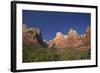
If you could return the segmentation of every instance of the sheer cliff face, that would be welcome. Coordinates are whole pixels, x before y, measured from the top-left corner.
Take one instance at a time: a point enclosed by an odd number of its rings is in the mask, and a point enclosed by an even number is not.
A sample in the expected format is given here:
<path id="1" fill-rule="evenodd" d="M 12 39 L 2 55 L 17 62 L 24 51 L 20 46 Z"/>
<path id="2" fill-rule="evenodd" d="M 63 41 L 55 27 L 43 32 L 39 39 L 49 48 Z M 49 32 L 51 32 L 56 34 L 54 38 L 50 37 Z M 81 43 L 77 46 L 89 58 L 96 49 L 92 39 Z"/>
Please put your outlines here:
<path id="1" fill-rule="evenodd" d="M 76 30 L 71 28 L 70 29 L 66 34 L 67 35 L 62 34 L 61 32 L 57 32 L 55 37 L 47 42 L 48 41 L 44 42 L 42 37 L 41 34 L 42 36 L 41 31 L 39 28 L 35 27 L 30 27 L 32 28 L 25 26 L 27 25 L 23 24 L 23 30 L 22 28 L 23 34 L 23 43 L 31 45 L 41 45 L 46 48 L 49 47 L 64 48 L 75 48 L 81 45 L 82 45 L 82 47 L 88 48 L 86 47 L 90 48 L 90 44 L 91 38 L 90 39 L 91 35 L 91 31 L 90 26 L 87 27 L 84 34 L 78 34 Z"/>
<path id="2" fill-rule="evenodd" d="M 38 44 L 37 36 L 40 32 L 38 29 L 34 28 L 30 28 L 25 25 L 23 25 L 23 42 L 29 44 L 34 44 L 32 45 L 37 44 Z"/>
<path id="3" fill-rule="evenodd" d="M 56 35 L 57 36 L 53 39 L 53 43 L 50 43 L 55 45 L 55 47 L 60 48 L 65 48 L 66 46 L 66 39 L 62 33 L 61 32 L 57 32 Z"/>
<path id="4" fill-rule="evenodd" d="M 49 42 L 50 46 L 54 44 L 56 46 L 54 47 L 62 48 L 71 47 L 75 47 L 81 44 L 81 40 L 79 35 L 75 30 L 71 28 L 68 33 L 68 35 L 64 35 L 60 32 L 57 32 L 56 36 L 51 42 L 50 40 L 50 44 Z"/>
<path id="5" fill-rule="evenodd" d="M 43 40 L 41 36 L 41 32 L 39 28 L 33 27 L 32 28 L 28 27 L 24 24 L 23 25 L 22 31 L 23 35 L 23 42 L 24 44 L 33 45 L 42 45 L 44 47 L 48 47 L 48 46 Z"/>
<path id="6" fill-rule="evenodd" d="M 86 29 L 86 30 L 85 34 L 83 34 L 79 35 L 76 30 L 75 30 L 71 28 L 68 33 L 67 35 L 63 35 L 61 32 L 57 32 L 55 38 L 51 40 L 48 42 L 49 46 L 54 46 L 58 48 L 67 48 L 65 47 L 73 48 L 77 47 L 81 45 L 84 45 L 86 43 L 90 43 L 90 37 L 91 33 L 90 35 L 91 30 L 90 32 L 90 27 L 89 25 Z"/>
<path id="7" fill-rule="evenodd" d="M 61 48 L 71 47 L 75 47 L 79 45 L 80 45 L 81 41 L 80 37 L 77 32 L 73 29 L 70 29 L 68 33 L 68 35 L 64 35 L 60 32 L 57 32 L 56 37 L 53 39 L 51 44 L 54 44 L 56 47 Z"/>
<path id="8" fill-rule="evenodd" d="M 85 34 L 83 34 L 82 33 L 81 38 L 84 43 L 89 42 L 91 42 L 91 29 L 89 25 L 86 29 Z"/>
<path id="9" fill-rule="evenodd" d="M 76 32 L 77 31 L 71 28 L 68 33 L 67 40 L 67 47 L 76 47 L 81 44 L 81 40 L 80 35 Z"/>
<path id="10" fill-rule="evenodd" d="M 87 41 L 91 41 L 91 29 L 89 25 L 86 30 L 86 39 Z"/>

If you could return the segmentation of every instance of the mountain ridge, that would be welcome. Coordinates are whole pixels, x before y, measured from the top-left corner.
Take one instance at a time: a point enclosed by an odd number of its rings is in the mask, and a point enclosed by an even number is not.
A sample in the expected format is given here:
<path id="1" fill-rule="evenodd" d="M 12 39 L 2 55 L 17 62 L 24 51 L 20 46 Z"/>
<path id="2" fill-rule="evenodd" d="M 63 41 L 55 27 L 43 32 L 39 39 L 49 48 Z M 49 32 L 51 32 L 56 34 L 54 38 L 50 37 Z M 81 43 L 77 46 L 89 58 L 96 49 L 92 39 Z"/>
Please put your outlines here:
<path id="1" fill-rule="evenodd" d="M 65 35 L 63 33 L 59 32 L 57 32 L 55 37 L 52 39 L 48 41 L 44 41 L 43 37 L 42 39 L 41 29 L 36 27 L 29 27 L 25 24 L 23 24 L 22 33 L 23 31 L 23 43 L 25 43 L 31 45 L 41 45 L 46 48 L 50 47 L 61 48 L 74 48 L 79 46 L 82 45 L 84 46 L 84 44 L 88 42 L 89 44 L 88 46 L 90 48 L 90 43 L 91 39 L 90 41 L 91 38 L 90 37 L 91 33 L 90 26 L 87 27 L 84 34 L 79 34 L 75 29 L 71 28 L 69 30 Z M 87 47 L 87 46 L 84 47 L 88 48 Z"/>
<path id="2" fill-rule="evenodd" d="M 25 26 L 27 25 L 23 24 L 23 30 L 22 28 L 23 36 L 23 43 L 30 45 L 41 45 L 46 48 L 49 46 L 44 42 L 42 37 L 41 34 L 41 30 L 40 29 L 35 27 L 30 27 L 32 28 Z"/>
<path id="3" fill-rule="evenodd" d="M 57 49 L 58 47 L 61 48 L 66 48 L 67 47 L 74 48 L 78 46 L 83 45 L 85 43 L 89 42 L 90 44 L 90 26 L 88 26 L 85 31 L 85 34 L 83 34 L 79 35 L 76 30 L 75 30 L 72 28 L 69 29 L 68 34 L 64 35 L 60 32 L 57 32 L 56 37 L 55 35 L 54 39 L 50 40 L 48 43 L 50 47 L 54 46 L 54 44 Z"/>

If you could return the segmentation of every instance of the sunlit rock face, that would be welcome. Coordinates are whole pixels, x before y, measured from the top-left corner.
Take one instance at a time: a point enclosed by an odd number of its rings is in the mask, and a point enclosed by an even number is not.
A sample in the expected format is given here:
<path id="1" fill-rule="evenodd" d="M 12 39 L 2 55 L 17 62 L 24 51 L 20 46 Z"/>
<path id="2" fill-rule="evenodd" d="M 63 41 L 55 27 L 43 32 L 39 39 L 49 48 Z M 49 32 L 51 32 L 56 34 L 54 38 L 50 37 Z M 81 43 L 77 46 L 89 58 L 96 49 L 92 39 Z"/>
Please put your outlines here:
<path id="1" fill-rule="evenodd" d="M 85 31 L 85 34 L 81 34 L 82 46 L 78 49 L 84 50 L 92 48 L 91 47 L 91 30 L 90 26 L 88 26 Z"/>
<path id="2" fill-rule="evenodd" d="M 66 46 L 66 40 L 64 36 L 61 32 L 57 32 L 56 35 L 56 37 L 54 39 L 54 43 L 56 47 L 61 48 L 65 48 Z"/>
<path id="3" fill-rule="evenodd" d="M 67 47 L 76 47 L 81 44 L 82 41 L 81 40 L 80 35 L 76 32 L 77 31 L 71 28 L 68 33 L 67 40 Z"/>
<path id="4" fill-rule="evenodd" d="M 89 25 L 86 29 L 85 34 L 81 34 L 81 38 L 84 43 L 89 42 L 91 42 L 91 29 Z"/>
<path id="5" fill-rule="evenodd" d="M 48 47 L 48 46 L 43 40 L 41 36 L 41 30 L 39 28 L 35 27 L 31 27 L 31 28 L 26 26 L 24 23 L 22 28 L 23 38 L 23 43 L 25 44 L 34 46 L 35 45 L 42 45 L 44 47 Z"/>
<path id="6" fill-rule="evenodd" d="M 60 48 L 73 47 L 75 47 L 81 44 L 81 40 L 79 35 L 75 30 L 71 28 L 68 33 L 68 35 L 64 35 L 60 32 L 57 32 L 55 38 L 53 40 L 49 41 L 50 46 L 55 45 L 55 47 Z"/>
<path id="7" fill-rule="evenodd" d="M 91 40 L 91 29 L 89 25 L 86 30 L 86 40 L 89 41 Z"/>
<path id="8" fill-rule="evenodd" d="M 90 26 L 87 27 L 84 33 L 85 34 L 78 34 L 78 33 L 75 29 L 71 28 L 69 30 L 66 34 L 64 34 L 61 32 L 57 32 L 55 37 L 52 39 L 48 41 L 46 41 L 46 40 L 42 38 L 42 36 L 40 28 L 35 27 L 31 27 L 31 28 L 24 24 L 23 25 L 22 29 L 23 37 L 23 43 L 31 45 L 38 45 L 38 44 L 43 46 L 44 47 L 48 48 L 46 47 L 64 48 L 77 48 L 78 46 L 79 49 L 83 49 L 83 48 L 87 49 L 90 48 L 91 44 L 91 31 Z M 82 47 L 79 47 L 80 46 Z"/>
<path id="9" fill-rule="evenodd" d="M 69 48 L 67 47 L 71 48 L 75 48 L 79 46 L 84 45 L 88 42 L 89 44 L 90 38 L 90 34 L 91 36 L 90 31 L 90 27 L 89 25 L 86 29 L 85 33 L 83 34 L 78 34 L 76 30 L 72 28 L 70 28 L 70 29 L 66 35 L 62 34 L 61 32 L 57 32 L 55 37 L 53 38 L 55 39 L 49 40 L 48 45 L 52 47 L 53 46 L 59 48 Z"/>
<path id="10" fill-rule="evenodd" d="M 49 41 L 49 46 L 53 47 L 53 46 L 57 48 L 65 48 L 66 46 L 66 39 L 62 33 L 61 32 L 57 32 L 55 38 L 54 39 Z"/>

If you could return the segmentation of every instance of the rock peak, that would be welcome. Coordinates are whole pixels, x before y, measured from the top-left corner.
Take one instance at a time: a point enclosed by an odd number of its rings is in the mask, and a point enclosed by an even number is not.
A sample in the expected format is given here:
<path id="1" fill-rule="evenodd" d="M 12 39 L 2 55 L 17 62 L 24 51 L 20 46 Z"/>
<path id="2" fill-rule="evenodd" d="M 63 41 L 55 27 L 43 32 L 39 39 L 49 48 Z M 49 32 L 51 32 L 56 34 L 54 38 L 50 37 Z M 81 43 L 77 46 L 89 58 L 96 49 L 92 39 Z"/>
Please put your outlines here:
<path id="1" fill-rule="evenodd" d="M 64 37 L 64 36 L 61 32 L 57 32 L 56 35 L 57 36 L 53 39 L 57 40 L 65 38 Z"/>
<path id="2" fill-rule="evenodd" d="M 76 30 L 75 30 L 72 28 L 71 27 L 68 33 L 69 35 L 71 34 L 75 35 L 73 34 L 77 34 Z"/>
<path id="3" fill-rule="evenodd" d="M 57 31 L 56 36 L 62 36 L 64 35 L 60 32 L 58 32 Z"/>
<path id="4" fill-rule="evenodd" d="M 92 27 L 88 26 L 87 25 L 86 32 L 90 32 L 91 28 Z"/>
<path id="5" fill-rule="evenodd" d="M 45 41 L 44 43 L 42 36 L 41 37 L 41 32 L 40 28 L 36 27 L 28 27 L 28 26 L 24 24 L 22 28 L 23 28 L 23 42 L 26 44 L 34 46 L 35 45 L 41 45 L 43 47 L 48 47 L 48 45 L 47 45 Z M 29 28 L 26 28 L 27 27 Z"/>

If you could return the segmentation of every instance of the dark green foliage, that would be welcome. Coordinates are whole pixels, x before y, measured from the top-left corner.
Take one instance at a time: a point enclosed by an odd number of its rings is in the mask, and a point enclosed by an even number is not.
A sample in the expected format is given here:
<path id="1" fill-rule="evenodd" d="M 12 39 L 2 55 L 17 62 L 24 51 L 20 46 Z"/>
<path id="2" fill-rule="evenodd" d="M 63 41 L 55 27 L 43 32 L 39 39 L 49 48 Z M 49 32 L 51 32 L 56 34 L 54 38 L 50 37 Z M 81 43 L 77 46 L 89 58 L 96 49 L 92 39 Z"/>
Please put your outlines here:
<path id="1" fill-rule="evenodd" d="M 80 52 L 81 56 L 81 59 L 90 59 L 91 58 L 90 54 L 91 55 L 90 49 Z"/>
<path id="2" fill-rule="evenodd" d="M 89 50 L 85 50 L 81 51 L 79 49 L 71 48 L 64 48 L 64 49 L 52 47 L 50 48 L 45 48 L 40 45 L 36 45 L 34 46 L 23 44 L 23 62 L 37 62 L 52 61 L 57 61 L 72 60 L 79 60 L 90 59 L 90 48 Z"/>

